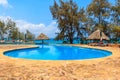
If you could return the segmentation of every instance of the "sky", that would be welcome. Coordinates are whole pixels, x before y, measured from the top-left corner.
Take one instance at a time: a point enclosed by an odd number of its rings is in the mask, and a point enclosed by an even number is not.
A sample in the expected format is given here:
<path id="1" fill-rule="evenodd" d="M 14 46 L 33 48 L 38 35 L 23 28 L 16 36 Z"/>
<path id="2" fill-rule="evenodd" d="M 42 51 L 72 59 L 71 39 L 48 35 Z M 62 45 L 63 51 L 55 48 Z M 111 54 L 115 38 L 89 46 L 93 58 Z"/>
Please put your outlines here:
<path id="1" fill-rule="evenodd" d="M 27 30 L 31 31 L 31 32 L 37 36 L 41 33 L 43 33 L 47 35 L 51 38 L 54 38 L 56 36 L 55 32 L 58 32 L 57 25 L 56 21 L 54 19 L 53 21 L 52 15 L 50 11 L 49 7 L 53 5 L 54 1 L 55 0 L 0 0 L 0 19 L 3 20 L 7 20 L 5 19 L 9 18 L 16 22 L 17 27 L 19 28 L 21 32 L 25 32 Z M 79 5 L 80 8 L 84 7 L 85 8 L 90 4 L 92 0 L 72 0 L 75 2 Z M 113 1 L 115 0 L 110 0 L 111 3 L 115 2 Z M 56 0 L 57 2 L 60 0 Z"/>

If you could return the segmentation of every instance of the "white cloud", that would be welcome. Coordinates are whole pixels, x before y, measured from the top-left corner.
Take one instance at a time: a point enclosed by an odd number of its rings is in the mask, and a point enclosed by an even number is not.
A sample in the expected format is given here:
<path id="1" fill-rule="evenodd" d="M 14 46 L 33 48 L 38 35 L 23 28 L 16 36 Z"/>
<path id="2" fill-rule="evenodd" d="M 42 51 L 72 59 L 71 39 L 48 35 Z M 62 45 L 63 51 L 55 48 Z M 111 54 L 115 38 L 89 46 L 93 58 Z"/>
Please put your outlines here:
<path id="1" fill-rule="evenodd" d="M 9 16 L 0 16 L 0 20 L 7 21 L 5 20 L 9 19 L 13 20 L 14 19 Z"/>
<path id="2" fill-rule="evenodd" d="M 5 8 L 9 8 L 7 7 L 11 8 L 12 7 L 8 2 L 8 0 L 0 0 L 0 5 L 4 7 Z"/>
<path id="3" fill-rule="evenodd" d="M 24 31 L 28 30 L 37 36 L 41 33 L 43 33 L 47 35 L 48 37 L 53 38 L 57 35 L 54 33 L 58 32 L 57 26 L 56 22 L 52 22 L 48 25 L 47 26 L 44 24 L 43 23 L 37 24 L 30 23 L 26 21 L 22 20 L 15 20 L 12 18 L 8 16 L 0 16 L 0 19 L 5 21 L 6 20 L 9 18 L 10 19 L 11 19 L 16 22 L 17 27 L 18 27 L 21 32 L 26 32 Z"/>

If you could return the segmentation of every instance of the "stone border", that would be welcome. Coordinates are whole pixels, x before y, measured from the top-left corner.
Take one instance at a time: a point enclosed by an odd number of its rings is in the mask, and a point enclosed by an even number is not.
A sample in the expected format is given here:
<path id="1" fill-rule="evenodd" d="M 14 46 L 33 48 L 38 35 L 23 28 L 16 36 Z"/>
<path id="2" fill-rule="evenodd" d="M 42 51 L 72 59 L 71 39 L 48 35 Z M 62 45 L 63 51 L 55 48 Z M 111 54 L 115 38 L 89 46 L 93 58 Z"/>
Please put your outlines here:
<path id="1" fill-rule="evenodd" d="M 34 60 L 20 59 L 18 57 L 18 59 L 5 56 L 2 54 L 3 55 L 0 54 L 0 57 L 4 57 L 3 58 L 11 60 L 12 58 L 12 60 L 21 61 L 26 61 L 29 62 L 27 61 L 37 62 L 35 61 L 40 62 L 51 62 L 55 63 L 59 62 L 60 63 L 65 63 L 63 62 L 68 63 L 79 63 L 83 64 L 81 63 L 85 64 L 89 63 L 87 64 L 92 63 L 97 63 L 105 60 L 109 58 L 114 58 L 118 57 L 120 49 L 119 51 L 119 48 L 114 47 L 116 49 L 113 49 L 113 47 L 102 47 L 97 46 L 93 47 L 95 46 L 82 45 L 76 44 L 78 45 L 75 44 L 73 45 L 70 46 L 76 46 L 80 47 L 78 46 L 88 48 L 93 48 L 97 49 L 106 50 L 112 52 L 112 55 L 110 56 L 105 57 L 101 58 L 92 59 L 80 60 L 64 60 L 66 61 L 62 60 L 58 61 L 47 60 L 43 61 L 45 60 Z M 32 47 L 32 48 L 37 46 L 29 45 L 30 46 L 26 45 L 28 46 L 25 45 L 21 45 L 25 47 L 20 47 L 21 48 L 28 48 Z M 7 50 L 12 50 L 17 48 L 15 47 L 16 48 L 8 49 L 4 49 L 1 53 L 3 53 Z M 18 44 L 17 47 L 18 45 L 17 49 L 19 49 L 19 46 Z M 15 46 L 17 45 L 13 45 Z"/>

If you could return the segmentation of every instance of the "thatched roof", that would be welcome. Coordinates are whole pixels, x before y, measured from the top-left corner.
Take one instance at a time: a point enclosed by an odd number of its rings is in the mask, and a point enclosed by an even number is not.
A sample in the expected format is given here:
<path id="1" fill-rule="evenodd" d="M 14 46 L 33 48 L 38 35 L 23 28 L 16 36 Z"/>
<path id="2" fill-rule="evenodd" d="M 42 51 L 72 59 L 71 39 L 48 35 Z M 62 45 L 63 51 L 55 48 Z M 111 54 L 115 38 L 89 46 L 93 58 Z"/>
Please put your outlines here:
<path id="1" fill-rule="evenodd" d="M 105 40 L 109 40 L 109 39 L 104 33 L 99 30 L 97 30 L 91 34 L 87 39 L 94 40 L 101 40 L 99 39 Z"/>
<path id="2" fill-rule="evenodd" d="M 49 39 L 45 34 L 41 33 L 36 39 L 37 40 L 45 40 Z"/>

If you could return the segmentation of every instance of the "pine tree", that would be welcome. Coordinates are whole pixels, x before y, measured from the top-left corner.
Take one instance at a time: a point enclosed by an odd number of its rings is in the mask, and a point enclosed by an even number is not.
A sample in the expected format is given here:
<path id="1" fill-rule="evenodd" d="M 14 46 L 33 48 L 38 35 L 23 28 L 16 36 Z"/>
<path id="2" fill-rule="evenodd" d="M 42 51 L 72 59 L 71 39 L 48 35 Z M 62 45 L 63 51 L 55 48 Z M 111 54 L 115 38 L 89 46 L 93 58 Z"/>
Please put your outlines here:
<path id="1" fill-rule="evenodd" d="M 59 39 L 67 40 L 71 43 L 73 43 L 73 41 L 75 37 L 75 35 L 78 36 L 82 37 L 83 36 L 80 30 L 80 25 L 79 27 L 80 23 L 81 23 L 86 21 L 85 12 L 83 8 L 80 9 L 80 11 L 76 3 L 74 2 L 72 1 L 74 0 L 65 1 L 65 2 L 62 0 L 60 0 L 60 4 L 59 5 L 55 2 L 57 1 L 54 1 L 54 5 L 49 7 L 51 8 L 50 9 L 53 16 L 53 20 L 54 19 L 56 20 L 58 24 L 58 28 L 60 31 L 60 32 L 57 36 L 56 38 Z"/>

